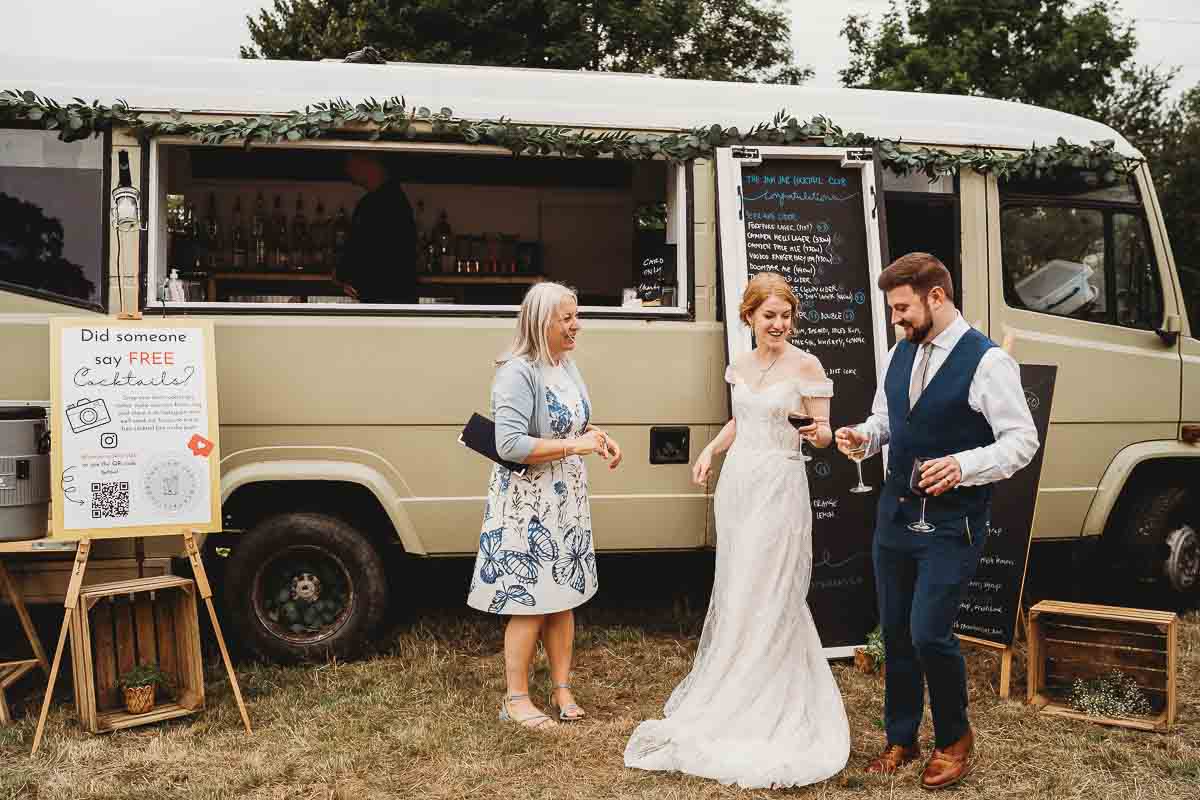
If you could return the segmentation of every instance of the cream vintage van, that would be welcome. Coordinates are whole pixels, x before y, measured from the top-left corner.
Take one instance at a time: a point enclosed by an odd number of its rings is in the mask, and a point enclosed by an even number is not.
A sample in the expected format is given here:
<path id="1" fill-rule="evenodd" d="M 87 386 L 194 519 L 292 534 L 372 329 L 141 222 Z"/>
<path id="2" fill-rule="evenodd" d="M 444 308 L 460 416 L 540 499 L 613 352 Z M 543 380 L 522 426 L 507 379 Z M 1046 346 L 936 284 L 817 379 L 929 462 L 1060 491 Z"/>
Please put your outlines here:
<path id="1" fill-rule="evenodd" d="M 225 533 L 208 537 L 207 555 L 228 555 L 220 589 L 231 626 L 262 655 L 279 658 L 356 650 L 405 590 L 384 567 L 393 552 L 412 558 L 472 554 L 476 549 L 488 464 L 454 442 L 470 413 L 486 409 L 493 359 L 509 339 L 520 294 L 543 276 L 578 287 L 586 323 L 579 357 L 600 422 L 617 434 L 627 453 L 622 470 L 591 472 L 596 545 L 606 551 L 691 550 L 712 546 L 711 494 L 689 484 L 689 461 L 728 418 L 714 160 L 514 157 L 502 147 L 449 140 L 310 138 L 248 149 L 165 134 L 144 140 L 121 128 L 77 142 L 0 115 L 0 273 L 0 404 L 44 402 L 49 395 L 47 320 L 56 315 L 140 313 L 210 317 L 216 323 Z M 1175 265 L 1148 170 L 1099 188 L 1068 180 L 1019 185 L 969 171 L 935 181 L 882 171 L 887 251 L 931 250 L 953 268 L 965 317 L 996 340 L 1010 336 L 1019 361 L 1058 365 L 1057 387 L 1034 526 L 1037 540 L 1103 542 L 1103 563 L 1117 566 L 1124 580 L 1157 580 L 1181 593 L 1196 592 L 1200 564 L 1200 302 L 1195 271 Z M 466 67 L 218 60 L 85 59 L 0 57 L 0 84 L 62 101 L 123 99 L 149 116 L 176 110 L 193 122 L 277 115 L 330 98 L 392 97 L 471 119 L 507 119 L 531 126 L 668 134 L 714 123 L 746 130 L 784 108 L 804 119 L 821 113 L 846 129 L 920 145 L 1019 151 L 1034 143 L 1116 141 L 1119 152 L 1135 154 L 1119 134 L 1100 124 L 1053 111 L 978 98 L 668 80 L 645 76 Z M 364 194 L 345 170 L 347 151 L 380 155 L 413 209 L 415 238 L 398 216 L 394 237 L 377 240 L 372 270 L 417 264 L 417 303 L 366 302 L 335 268 L 348 218 Z M 109 220 L 121 152 L 128 154 L 146 225 L 139 234 L 117 234 Z M 32 599 L 59 602 L 66 562 L 45 556 L 13 565 Z M 93 574 L 106 579 L 134 567 L 132 543 L 100 542 L 93 550 Z M 647 248 L 667 256 L 655 305 L 639 301 L 639 258 Z M 322 592 L 328 601 L 312 619 L 290 620 L 277 600 L 299 587 Z M 178 540 L 147 540 L 147 568 L 168 569 Z M 23 250 L 9 221 L 44 230 L 44 251 Z M 275 247 L 281 226 L 299 246 Z"/>

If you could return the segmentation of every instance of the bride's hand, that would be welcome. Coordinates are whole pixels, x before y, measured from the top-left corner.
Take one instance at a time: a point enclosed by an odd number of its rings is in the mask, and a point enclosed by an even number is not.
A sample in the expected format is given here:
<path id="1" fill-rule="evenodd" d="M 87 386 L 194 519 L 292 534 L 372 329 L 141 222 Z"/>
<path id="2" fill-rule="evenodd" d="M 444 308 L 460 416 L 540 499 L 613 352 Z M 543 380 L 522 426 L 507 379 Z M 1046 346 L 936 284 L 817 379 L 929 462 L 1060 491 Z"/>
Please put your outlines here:
<path id="1" fill-rule="evenodd" d="M 699 455 L 696 463 L 693 468 L 693 479 L 694 483 L 700 486 L 706 486 L 708 476 L 711 470 L 712 455 L 706 447 Z"/>

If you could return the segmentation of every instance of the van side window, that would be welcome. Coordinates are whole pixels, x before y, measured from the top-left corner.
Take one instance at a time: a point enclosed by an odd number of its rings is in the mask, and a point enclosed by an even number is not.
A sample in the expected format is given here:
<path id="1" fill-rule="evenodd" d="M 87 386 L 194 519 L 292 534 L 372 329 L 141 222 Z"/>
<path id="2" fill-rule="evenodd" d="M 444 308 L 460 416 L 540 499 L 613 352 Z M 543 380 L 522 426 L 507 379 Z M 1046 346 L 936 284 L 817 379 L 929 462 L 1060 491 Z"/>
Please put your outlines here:
<path id="1" fill-rule="evenodd" d="M 1184 296 L 1185 304 L 1190 323 L 1191 337 L 1200 340 L 1200 270 L 1193 268 L 1180 266 L 1178 270 L 1180 281 Z"/>
<path id="2" fill-rule="evenodd" d="M 95 138 L 68 143 L 59 140 L 56 133 L 30 130 L 5 130 L 0 143 L 0 288 L 98 310 L 103 309 L 103 278 L 106 199 L 104 195 L 104 149 L 102 140 Z"/>
<path id="3" fill-rule="evenodd" d="M 542 280 L 561 281 L 576 288 L 585 311 L 615 314 L 689 313 L 685 168 L 662 161 L 624 161 L 616 159 L 514 158 L 491 151 L 451 151 L 423 145 L 325 149 L 297 146 L 247 151 L 167 142 L 158 146 L 157 218 L 150 236 L 149 283 L 158 293 L 149 304 L 267 309 L 420 313 L 512 313 L 530 286 Z"/>
<path id="4" fill-rule="evenodd" d="M 1143 213 L 1135 202 L 1096 202 L 1092 197 L 1013 194 L 1002 198 L 1001 233 L 1005 299 L 1009 307 L 1144 330 L 1153 330 L 1162 323 L 1162 292 Z"/>

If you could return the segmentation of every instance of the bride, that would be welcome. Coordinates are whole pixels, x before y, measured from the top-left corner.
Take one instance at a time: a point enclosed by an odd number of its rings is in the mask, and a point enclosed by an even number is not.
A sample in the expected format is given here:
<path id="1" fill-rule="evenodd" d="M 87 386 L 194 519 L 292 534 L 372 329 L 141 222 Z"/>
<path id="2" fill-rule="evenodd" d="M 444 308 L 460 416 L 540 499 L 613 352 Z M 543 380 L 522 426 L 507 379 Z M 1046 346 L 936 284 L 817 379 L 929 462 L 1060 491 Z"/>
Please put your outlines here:
<path id="1" fill-rule="evenodd" d="M 780 275 L 761 272 L 749 282 L 740 309 L 741 320 L 751 327 L 757 346 L 726 369 L 726 380 L 733 385 L 734 417 L 700 455 L 692 477 L 705 486 L 714 455 L 729 450 L 716 490 L 717 557 L 711 600 L 693 667 L 666 702 L 663 719 L 641 722 L 628 742 L 624 757 L 626 766 L 649 770 L 678 771 L 748 788 L 778 788 L 810 784 L 830 778 L 844 768 L 849 756 L 849 729 L 844 707 L 806 602 L 812 567 L 812 514 L 805 462 L 790 459 L 800 443 L 787 415 L 796 411 L 817 421 L 797 430 L 812 444 L 825 448 L 833 441 L 828 419 L 832 387 L 818 359 L 788 343 L 798 299 Z"/>

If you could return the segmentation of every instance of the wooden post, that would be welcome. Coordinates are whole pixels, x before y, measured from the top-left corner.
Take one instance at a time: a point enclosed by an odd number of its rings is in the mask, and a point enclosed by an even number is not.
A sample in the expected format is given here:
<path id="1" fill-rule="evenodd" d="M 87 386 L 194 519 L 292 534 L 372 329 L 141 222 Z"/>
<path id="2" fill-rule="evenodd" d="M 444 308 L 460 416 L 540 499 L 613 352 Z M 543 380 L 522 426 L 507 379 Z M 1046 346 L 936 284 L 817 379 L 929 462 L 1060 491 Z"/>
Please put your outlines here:
<path id="1" fill-rule="evenodd" d="M 7 596 L 14 608 L 33 652 L 35 658 L 6 661 L 0 661 L 0 726 L 7 725 L 12 721 L 8 712 L 6 689 L 31 670 L 39 666 L 48 674 L 49 668 L 40 640 L 32 622 L 17 584 L 12 579 L 2 561 L 0 561 L 0 597 Z"/>
<path id="2" fill-rule="evenodd" d="M 986 640 L 958 634 L 958 640 L 983 647 L 998 652 L 1001 658 L 1001 668 L 998 692 L 999 698 L 1008 699 L 1010 694 L 1012 659 L 1012 647 Z"/>
<path id="3" fill-rule="evenodd" d="M 252 729 L 247 710 L 240 691 L 240 687 L 228 653 L 212 598 L 212 593 L 198 548 L 192 531 L 186 531 L 183 536 L 185 545 L 199 591 L 207 606 L 214 631 L 224 663 L 247 734 L 252 734 Z"/>
<path id="4" fill-rule="evenodd" d="M 74 565 L 64 604 L 65 608 L 62 625 L 53 661 L 48 676 L 48 684 L 37 726 L 31 754 L 36 754 L 39 747 L 53 694 L 56 680 L 69 627 L 70 618 L 77 604 L 90 551 L 90 539 L 84 538 L 78 542 Z"/>
<path id="5" fill-rule="evenodd" d="M 7 595 L 12 604 L 39 665 L 45 673 L 49 674 L 49 663 L 22 596 L 17 585 L 8 572 L 4 564 L 0 560 L 0 595 Z"/>

